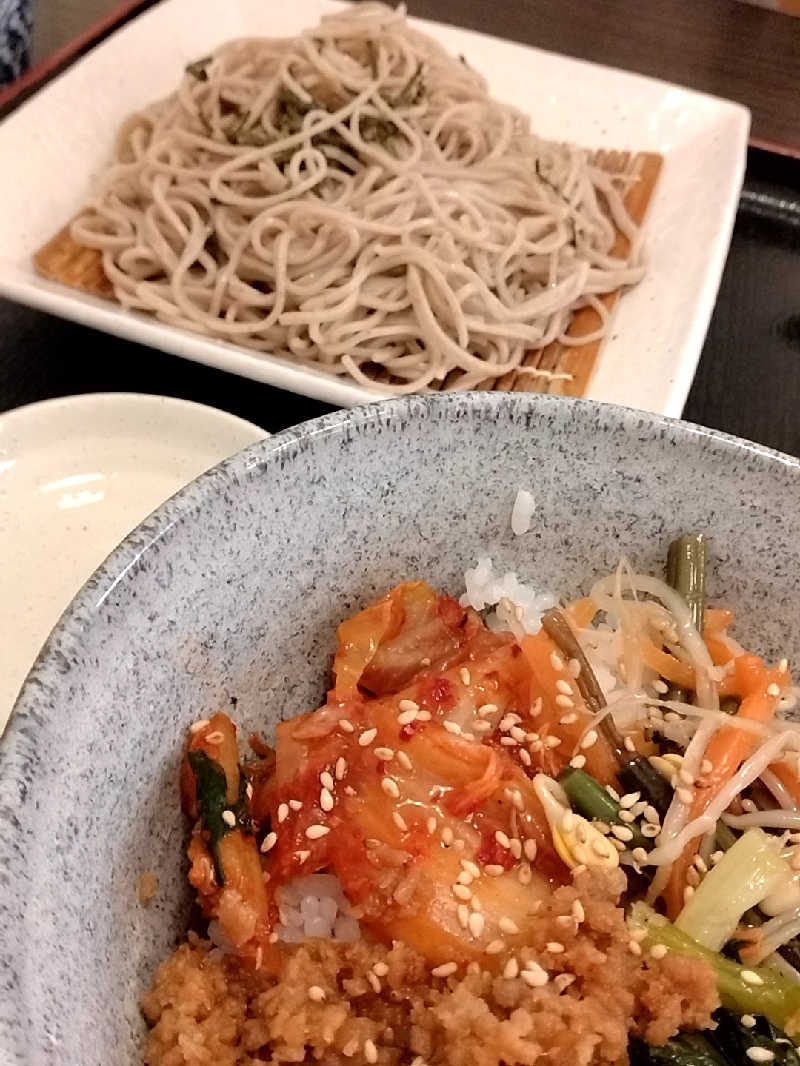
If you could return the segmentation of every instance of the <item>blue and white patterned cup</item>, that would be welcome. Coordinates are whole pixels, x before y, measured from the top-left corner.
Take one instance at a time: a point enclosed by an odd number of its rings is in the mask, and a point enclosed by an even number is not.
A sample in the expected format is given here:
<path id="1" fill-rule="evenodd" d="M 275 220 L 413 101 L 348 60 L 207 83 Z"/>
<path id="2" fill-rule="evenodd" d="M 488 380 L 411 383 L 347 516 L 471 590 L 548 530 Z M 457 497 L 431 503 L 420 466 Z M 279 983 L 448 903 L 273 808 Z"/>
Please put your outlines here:
<path id="1" fill-rule="evenodd" d="M 0 0 L 0 85 L 5 85 L 13 81 L 22 74 L 28 65 L 31 31 L 33 19 L 33 0 Z"/>

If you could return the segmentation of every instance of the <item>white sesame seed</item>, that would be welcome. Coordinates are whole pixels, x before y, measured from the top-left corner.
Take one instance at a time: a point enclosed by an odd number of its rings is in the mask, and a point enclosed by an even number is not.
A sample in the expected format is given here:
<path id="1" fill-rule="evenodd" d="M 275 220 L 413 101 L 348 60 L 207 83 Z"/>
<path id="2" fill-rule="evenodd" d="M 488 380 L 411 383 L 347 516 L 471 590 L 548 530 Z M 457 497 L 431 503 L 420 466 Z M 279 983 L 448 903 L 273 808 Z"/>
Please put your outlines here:
<path id="1" fill-rule="evenodd" d="M 236 817 L 233 811 L 229 810 L 223 810 L 221 817 L 225 824 L 231 828 L 236 825 Z"/>
<path id="2" fill-rule="evenodd" d="M 654 824 L 658 824 L 660 821 L 660 817 L 658 811 L 653 806 L 648 804 L 645 807 L 642 813 L 645 820 Z"/>
<path id="3" fill-rule="evenodd" d="M 496 713 L 498 709 L 496 704 L 492 703 L 487 703 L 478 707 L 477 714 L 481 717 L 485 717 L 490 715 Z"/>
<path id="4" fill-rule="evenodd" d="M 582 923 L 585 919 L 585 913 L 584 908 L 580 900 L 577 899 L 573 901 L 572 908 L 572 916 L 578 924 Z"/>
<path id="5" fill-rule="evenodd" d="M 570 761 L 570 766 L 577 769 L 582 769 L 586 764 L 586 757 L 582 754 L 576 754 Z"/>
<path id="6" fill-rule="evenodd" d="M 464 929 L 468 928 L 470 913 L 469 909 L 466 904 L 462 903 L 457 905 L 457 916 L 460 926 Z"/>
<path id="7" fill-rule="evenodd" d="M 769 696 L 775 697 L 780 695 L 780 688 L 777 684 L 773 682 L 768 685 L 766 691 Z"/>
<path id="8" fill-rule="evenodd" d="M 638 944 L 635 940 L 631 940 L 628 945 L 628 949 L 630 953 L 636 956 L 642 956 L 642 949 L 639 943 Z"/>
<path id="9" fill-rule="evenodd" d="M 444 720 L 442 724 L 447 731 L 454 735 L 459 735 L 462 731 L 461 726 L 457 723 L 453 721 L 448 720 Z"/>
<path id="10" fill-rule="evenodd" d="M 438 966 L 431 971 L 433 976 L 441 978 L 448 977 L 457 971 L 457 963 L 453 962 L 448 962 Z"/>
<path id="11" fill-rule="evenodd" d="M 567 669 L 571 676 L 576 679 L 581 675 L 581 665 L 577 658 L 571 658 L 567 664 Z"/>
<path id="12" fill-rule="evenodd" d="M 545 738 L 545 744 L 548 749 L 554 749 L 558 747 L 562 744 L 562 738 L 552 735 L 550 735 Z"/>
<path id="13" fill-rule="evenodd" d="M 556 696 L 554 701 L 557 706 L 565 708 L 574 708 L 575 704 L 572 697 L 564 694 L 560 694 Z"/>
<path id="14" fill-rule="evenodd" d="M 548 983 L 549 977 L 546 971 L 537 962 L 529 962 L 520 974 L 521 979 L 531 987 L 542 987 Z"/>
<path id="15" fill-rule="evenodd" d="M 640 799 L 641 793 L 637 791 L 637 792 L 628 793 L 621 796 L 619 803 L 621 808 L 626 809 L 632 808 Z"/>
<path id="16" fill-rule="evenodd" d="M 465 667 L 461 667 L 459 671 L 459 676 L 461 681 L 463 685 L 468 686 L 471 681 L 471 676 L 469 670 Z"/>
<path id="17" fill-rule="evenodd" d="M 519 748 L 519 756 L 520 760 L 526 767 L 530 767 L 532 764 L 532 760 L 530 754 L 523 748 Z"/>
<path id="18" fill-rule="evenodd" d="M 372 728 L 365 731 L 359 736 L 358 741 L 359 746 L 366 747 L 372 743 L 377 735 L 377 728 Z"/>
<path id="19" fill-rule="evenodd" d="M 406 821 L 398 811 L 394 811 L 392 816 L 394 823 L 402 832 L 406 832 L 408 828 Z"/>
<path id="20" fill-rule="evenodd" d="M 371 1039 L 366 1039 L 364 1042 L 364 1054 L 368 1063 L 372 1064 L 376 1063 L 378 1059 L 377 1047 Z"/>
<path id="21" fill-rule="evenodd" d="M 495 839 L 498 844 L 502 847 L 506 849 L 510 849 L 510 840 L 507 834 L 500 830 L 495 831 Z"/>
<path id="22" fill-rule="evenodd" d="M 260 847 L 260 851 L 265 854 L 269 852 L 275 845 L 277 841 L 277 834 L 273 831 L 266 835 Z"/>
<path id="23" fill-rule="evenodd" d="M 515 979 L 519 974 L 519 965 L 516 959 L 512 957 L 506 963 L 503 970 L 503 977 L 508 980 Z"/>
<path id="24" fill-rule="evenodd" d="M 460 863 L 463 870 L 471 874 L 475 878 L 480 877 L 481 872 L 478 865 L 470 860 L 461 858 Z"/>
<path id="25" fill-rule="evenodd" d="M 456 883 L 467 886 L 471 885 L 474 879 L 473 875 L 466 870 L 462 870 L 457 876 Z"/>
<path id="26" fill-rule="evenodd" d="M 543 705 L 543 701 L 541 697 L 537 697 L 537 698 L 532 704 L 529 712 L 531 717 L 538 717 L 542 713 Z"/>
<path id="27" fill-rule="evenodd" d="M 347 733 L 353 733 L 355 728 L 353 724 L 349 720 L 345 719 L 340 719 L 338 722 L 339 728 L 343 731 Z"/>
<path id="28" fill-rule="evenodd" d="M 618 816 L 621 822 L 628 824 L 635 822 L 635 816 L 632 812 L 628 810 L 620 809 Z"/>
<path id="29" fill-rule="evenodd" d="M 472 723 L 473 732 L 481 734 L 491 732 L 493 728 L 492 724 L 490 722 L 482 720 L 478 720 Z"/>
<path id="30" fill-rule="evenodd" d="M 506 869 L 502 865 L 496 864 L 489 864 L 484 867 L 485 872 L 490 876 L 495 877 L 502 876 Z"/>
<path id="31" fill-rule="evenodd" d="M 399 798 L 400 792 L 396 781 L 392 778 L 388 777 L 384 777 L 381 782 L 381 787 L 384 792 L 393 798 Z"/>
<path id="32" fill-rule="evenodd" d="M 374 750 L 374 756 L 381 761 L 391 761 L 394 757 L 394 750 L 387 747 L 376 747 Z"/>
<path id="33" fill-rule="evenodd" d="M 333 777 L 329 771 L 323 771 L 320 775 L 320 782 L 322 786 L 330 790 L 333 790 L 335 786 Z"/>
<path id="34" fill-rule="evenodd" d="M 568 695 L 572 695 L 573 690 L 570 684 L 566 681 L 562 679 L 558 679 L 556 682 L 556 688 L 557 692 Z"/>
<path id="35" fill-rule="evenodd" d="M 660 960 L 667 956 L 668 950 L 665 944 L 656 944 L 649 950 L 649 955 L 656 960 Z"/>
<path id="36" fill-rule="evenodd" d="M 517 935 L 519 932 L 519 928 L 515 922 L 510 918 L 506 916 L 501 916 L 498 922 L 498 927 L 502 933 L 510 935 Z"/>
<path id="37" fill-rule="evenodd" d="M 746 1028 L 751 1028 L 755 1027 L 756 1023 L 756 1019 L 753 1015 L 747 1014 L 743 1014 L 739 1019 L 741 1024 Z"/>
<path id="38" fill-rule="evenodd" d="M 315 1002 L 323 1002 L 326 997 L 326 992 L 319 986 L 313 985 L 309 987 L 307 992 L 309 999 Z"/>
<path id="39" fill-rule="evenodd" d="M 411 759 L 404 751 L 400 750 L 396 752 L 396 758 L 399 764 L 406 770 L 411 770 L 413 766 Z"/>
<path id="40" fill-rule="evenodd" d="M 636 746 L 631 736 L 625 736 L 623 742 L 624 746 L 627 751 L 632 753 L 636 751 Z"/>
<path id="41" fill-rule="evenodd" d="M 337 780 L 341 780 L 344 778 L 347 768 L 347 762 L 341 755 L 337 760 L 335 766 L 335 776 Z"/>
<path id="42" fill-rule="evenodd" d="M 755 986 L 760 986 L 764 984 L 764 980 L 759 974 L 751 970 L 748 969 L 740 971 L 741 979 L 747 984 Z"/>
<path id="43" fill-rule="evenodd" d="M 519 742 L 515 739 L 509 736 L 504 736 L 500 738 L 500 744 L 505 747 L 517 747 Z"/>
<path id="44" fill-rule="evenodd" d="M 660 679 L 657 679 L 652 682 L 652 686 L 655 692 L 659 694 L 666 694 L 669 690 L 667 685 Z"/>
<path id="45" fill-rule="evenodd" d="M 562 716 L 559 720 L 559 724 L 566 725 L 570 725 L 575 723 L 578 719 L 578 715 L 574 712 L 570 712 Z"/>
<path id="46" fill-rule="evenodd" d="M 376 994 L 380 994 L 382 987 L 381 983 L 377 976 L 372 972 L 367 972 L 366 976 L 373 990 Z"/>
<path id="47" fill-rule="evenodd" d="M 478 938 L 483 934 L 485 924 L 485 920 L 482 914 L 475 912 L 470 914 L 468 922 L 469 931 L 473 937 Z"/>
<path id="48" fill-rule="evenodd" d="M 694 794 L 691 790 L 684 788 L 679 788 L 675 791 L 680 802 L 686 805 L 691 805 L 694 798 Z"/>
<path id="49" fill-rule="evenodd" d="M 414 707 L 414 708 L 405 710 L 398 714 L 397 719 L 398 723 L 403 726 L 411 724 L 418 716 L 419 712 L 418 708 Z"/>
<path id="50" fill-rule="evenodd" d="M 287 802 L 291 810 L 296 812 L 302 809 L 303 805 L 302 801 L 296 799 L 292 799 Z"/>
<path id="51" fill-rule="evenodd" d="M 306 837 L 311 840 L 316 840 L 321 838 L 328 834 L 330 831 L 329 827 L 319 824 L 315 824 L 308 827 L 305 832 Z"/>
<path id="52" fill-rule="evenodd" d="M 766 1048 L 758 1046 L 752 1046 L 745 1051 L 747 1056 L 752 1062 L 763 1063 L 772 1062 L 775 1057 L 775 1053 Z"/>
<path id="53" fill-rule="evenodd" d="M 694 776 L 686 770 L 682 768 L 678 773 L 678 777 L 680 782 L 690 787 L 694 785 Z"/>
<path id="54" fill-rule="evenodd" d="M 327 788 L 322 788 L 319 801 L 321 809 L 325 812 L 330 812 L 334 806 L 334 799 L 331 791 Z"/>
<path id="55" fill-rule="evenodd" d="M 564 945 L 559 942 L 551 941 L 546 944 L 546 949 L 549 953 L 554 954 L 559 954 L 564 953 L 565 949 Z"/>
<path id="56" fill-rule="evenodd" d="M 452 887 L 452 891 L 456 898 L 466 902 L 470 900 L 472 896 L 471 890 L 466 885 L 455 883 Z"/>
<path id="57" fill-rule="evenodd" d="M 311 852 L 307 850 L 301 850 L 295 853 L 297 859 L 300 864 L 303 864 L 310 856 Z"/>
<path id="58" fill-rule="evenodd" d="M 509 732 L 511 737 L 516 740 L 520 743 L 523 743 L 526 739 L 526 735 L 525 731 L 518 726 L 512 726 Z"/>
<path id="59" fill-rule="evenodd" d="M 421 708 L 417 716 L 417 720 L 421 722 L 426 722 L 430 721 L 432 716 L 430 711 Z"/>
<path id="60" fill-rule="evenodd" d="M 489 955 L 500 954 L 505 948 L 505 942 L 501 939 L 494 939 L 487 944 L 485 948 L 485 953 Z"/>
<path id="61" fill-rule="evenodd" d="M 537 851 L 537 844 L 535 840 L 531 839 L 526 839 L 523 844 L 523 848 L 526 859 L 532 862 L 536 859 Z"/>
<path id="62" fill-rule="evenodd" d="M 483 909 L 479 899 L 476 897 L 474 895 L 470 901 L 470 906 L 473 910 L 481 913 Z"/>
<path id="63" fill-rule="evenodd" d="M 580 748 L 583 750 L 587 750 L 593 746 L 597 742 L 598 736 L 597 732 L 591 728 L 580 741 Z"/>
<path id="64" fill-rule="evenodd" d="M 530 884 L 532 879 L 532 872 L 530 864 L 527 862 L 522 862 L 519 868 L 517 875 L 519 883 L 524 886 Z"/>
<path id="65" fill-rule="evenodd" d="M 522 842 L 517 838 L 511 838 L 510 843 L 510 848 L 512 855 L 515 859 L 520 859 L 522 856 Z"/>
<path id="66" fill-rule="evenodd" d="M 524 801 L 521 792 L 517 789 L 511 791 L 511 799 L 515 808 L 520 811 L 524 811 Z"/>
<path id="67" fill-rule="evenodd" d="M 550 656 L 550 661 L 552 666 L 554 670 L 558 671 L 562 671 L 564 668 L 564 664 L 561 658 L 556 652 L 552 652 Z"/>
<path id="68" fill-rule="evenodd" d="M 287 803 L 281 803 L 278 808 L 277 817 L 279 824 L 283 822 L 288 817 L 289 813 L 289 807 Z"/>
<path id="69" fill-rule="evenodd" d="M 398 707 L 401 712 L 410 711 L 419 711 L 419 705 L 414 701 L 407 698 L 399 700 Z"/>
<path id="70" fill-rule="evenodd" d="M 441 832 L 441 838 L 443 843 L 447 846 L 452 845 L 454 840 L 454 835 L 453 831 L 449 826 L 445 826 Z"/>

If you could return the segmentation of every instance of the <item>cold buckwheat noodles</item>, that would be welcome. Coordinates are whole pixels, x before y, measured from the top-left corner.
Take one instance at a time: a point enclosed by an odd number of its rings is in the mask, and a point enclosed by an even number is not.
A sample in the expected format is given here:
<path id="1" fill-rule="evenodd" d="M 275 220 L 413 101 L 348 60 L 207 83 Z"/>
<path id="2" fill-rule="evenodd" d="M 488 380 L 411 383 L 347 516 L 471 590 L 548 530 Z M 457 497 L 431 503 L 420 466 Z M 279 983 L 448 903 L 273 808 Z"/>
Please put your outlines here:
<path id="1" fill-rule="evenodd" d="M 122 306 L 151 313 L 168 323 L 371 385 L 377 377 L 393 392 L 420 391 L 458 368 L 458 387 L 467 388 L 519 368 L 526 353 L 552 342 L 585 343 L 603 332 L 577 341 L 566 334 L 574 311 L 588 304 L 607 317 L 598 296 L 637 282 L 642 277 L 639 232 L 623 205 L 629 179 L 593 167 L 585 150 L 540 140 L 520 112 L 491 98 L 482 77 L 431 38 L 409 27 L 403 9 L 367 4 L 324 18 L 318 26 L 290 39 L 249 38 L 232 41 L 189 66 L 175 93 L 131 117 L 120 131 L 113 162 L 101 178 L 95 199 L 72 226 L 74 240 L 102 251 L 105 271 Z M 630 253 L 622 258 L 611 253 L 618 231 L 630 239 Z M 523 372 L 547 377 L 547 371 L 524 367 Z"/>

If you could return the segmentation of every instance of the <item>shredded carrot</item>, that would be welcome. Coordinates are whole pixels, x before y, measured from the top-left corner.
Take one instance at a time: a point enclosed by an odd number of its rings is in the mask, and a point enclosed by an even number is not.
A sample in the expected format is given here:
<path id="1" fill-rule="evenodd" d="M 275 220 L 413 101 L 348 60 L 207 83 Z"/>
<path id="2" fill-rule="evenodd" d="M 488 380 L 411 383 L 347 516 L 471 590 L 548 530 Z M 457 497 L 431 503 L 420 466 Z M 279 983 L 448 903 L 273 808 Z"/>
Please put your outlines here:
<path id="1" fill-rule="evenodd" d="M 730 726 L 725 726 L 713 735 L 703 756 L 712 766 L 712 770 L 698 782 L 689 814 L 690 821 L 701 816 L 751 753 L 757 741 L 753 734 Z M 752 655 L 741 655 L 735 660 L 734 671 L 737 687 L 743 697 L 736 717 L 762 722 L 768 721 L 775 712 L 780 696 L 768 694 L 769 685 L 776 684 L 782 690 L 788 682 L 788 675 L 766 667 L 760 657 Z M 664 892 L 668 916 L 673 920 L 683 907 L 687 872 L 697 853 L 699 842 L 697 838 L 689 843 L 672 867 L 669 880 Z"/>
<path id="2" fill-rule="evenodd" d="M 593 621 L 598 609 L 596 603 L 589 597 L 584 597 L 573 602 L 565 608 L 565 613 L 571 625 L 578 630 L 586 628 Z"/>
<path id="3" fill-rule="evenodd" d="M 705 611 L 704 630 L 705 636 L 718 634 L 726 629 L 733 622 L 734 616 L 733 612 L 728 609 L 707 607 Z"/>
<path id="4" fill-rule="evenodd" d="M 696 682 L 694 668 L 683 662 L 672 655 L 658 648 L 650 640 L 642 639 L 640 643 L 641 654 L 645 664 L 655 671 L 662 677 L 683 688 L 694 689 Z"/>
<path id="5" fill-rule="evenodd" d="M 771 764 L 769 768 L 772 773 L 779 779 L 789 792 L 798 808 L 800 808 L 800 779 L 797 774 L 790 765 L 783 761 L 778 761 Z"/>
<path id="6" fill-rule="evenodd" d="M 537 633 L 523 638 L 520 645 L 532 675 L 531 702 L 541 698 L 542 708 L 539 716 L 534 719 L 533 727 L 543 738 L 549 736 L 558 738 L 561 742 L 556 748 L 546 748 L 539 760 L 543 772 L 555 775 L 565 766 L 587 727 L 591 717 L 575 680 L 565 668 L 562 656 L 555 643 L 543 629 Z M 582 752 L 586 758 L 586 771 L 602 782 L 617 787 L 617 765 L 615 756 L 601 734 L 597 740 Z M 559 691 L 558 681 L 569 683 L 572 706 L 562 705 L 566 693 Z M 574 714 L 574 720 L 563 722 L 565 716 L 571 719 Z"/>

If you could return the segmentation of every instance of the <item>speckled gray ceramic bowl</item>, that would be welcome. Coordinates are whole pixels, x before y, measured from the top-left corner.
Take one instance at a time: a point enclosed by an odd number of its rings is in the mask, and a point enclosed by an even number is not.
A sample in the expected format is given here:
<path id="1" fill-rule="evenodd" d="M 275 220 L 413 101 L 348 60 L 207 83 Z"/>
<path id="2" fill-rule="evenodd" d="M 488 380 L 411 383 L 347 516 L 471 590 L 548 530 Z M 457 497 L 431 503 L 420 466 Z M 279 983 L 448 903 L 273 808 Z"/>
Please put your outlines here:
<path id="1" fill-rule="evenodd" d="M 185 831 L 176 800 L 176 773 L 184 730 L 193 718 L 236 701 L 235 716 L 247 731 L 314 706 L 325 690 L 334 626 L 342 616 L 401 578 L 420 576 L 457 593 L 463 570 L 483 551 L 541 586 L 575 592 L 625 552 L 646 567 L 660 568 L 667 540 L 684 528 L 704 528 L 713 536 L 712 592 L 745 609 L 743 636 L 768 655 L 783 651 L 799 659 L 800 467 L 798 461 L 690 426 L 606 406 L 521 395 L 478 393 L 399 401 L 335 414 L 256 445 L 204 476 L 168 503 L 124 542 L 84 589 L 56 629 L 22 694 L 0 756 L 0 1062 L 5 1066 L 135 1066 L 143 1030 L 136 1003 L 155 966 L 183 929 L 187 899 L 182 873 Z M 519 486 L 531 486 L 538 502 L 533 531 L 516 539 L 509 528 L 510 505 Z M 145 910 L 136 903 L 137 878 L 149 868 L 161 879 L 155 904 Z"/>

